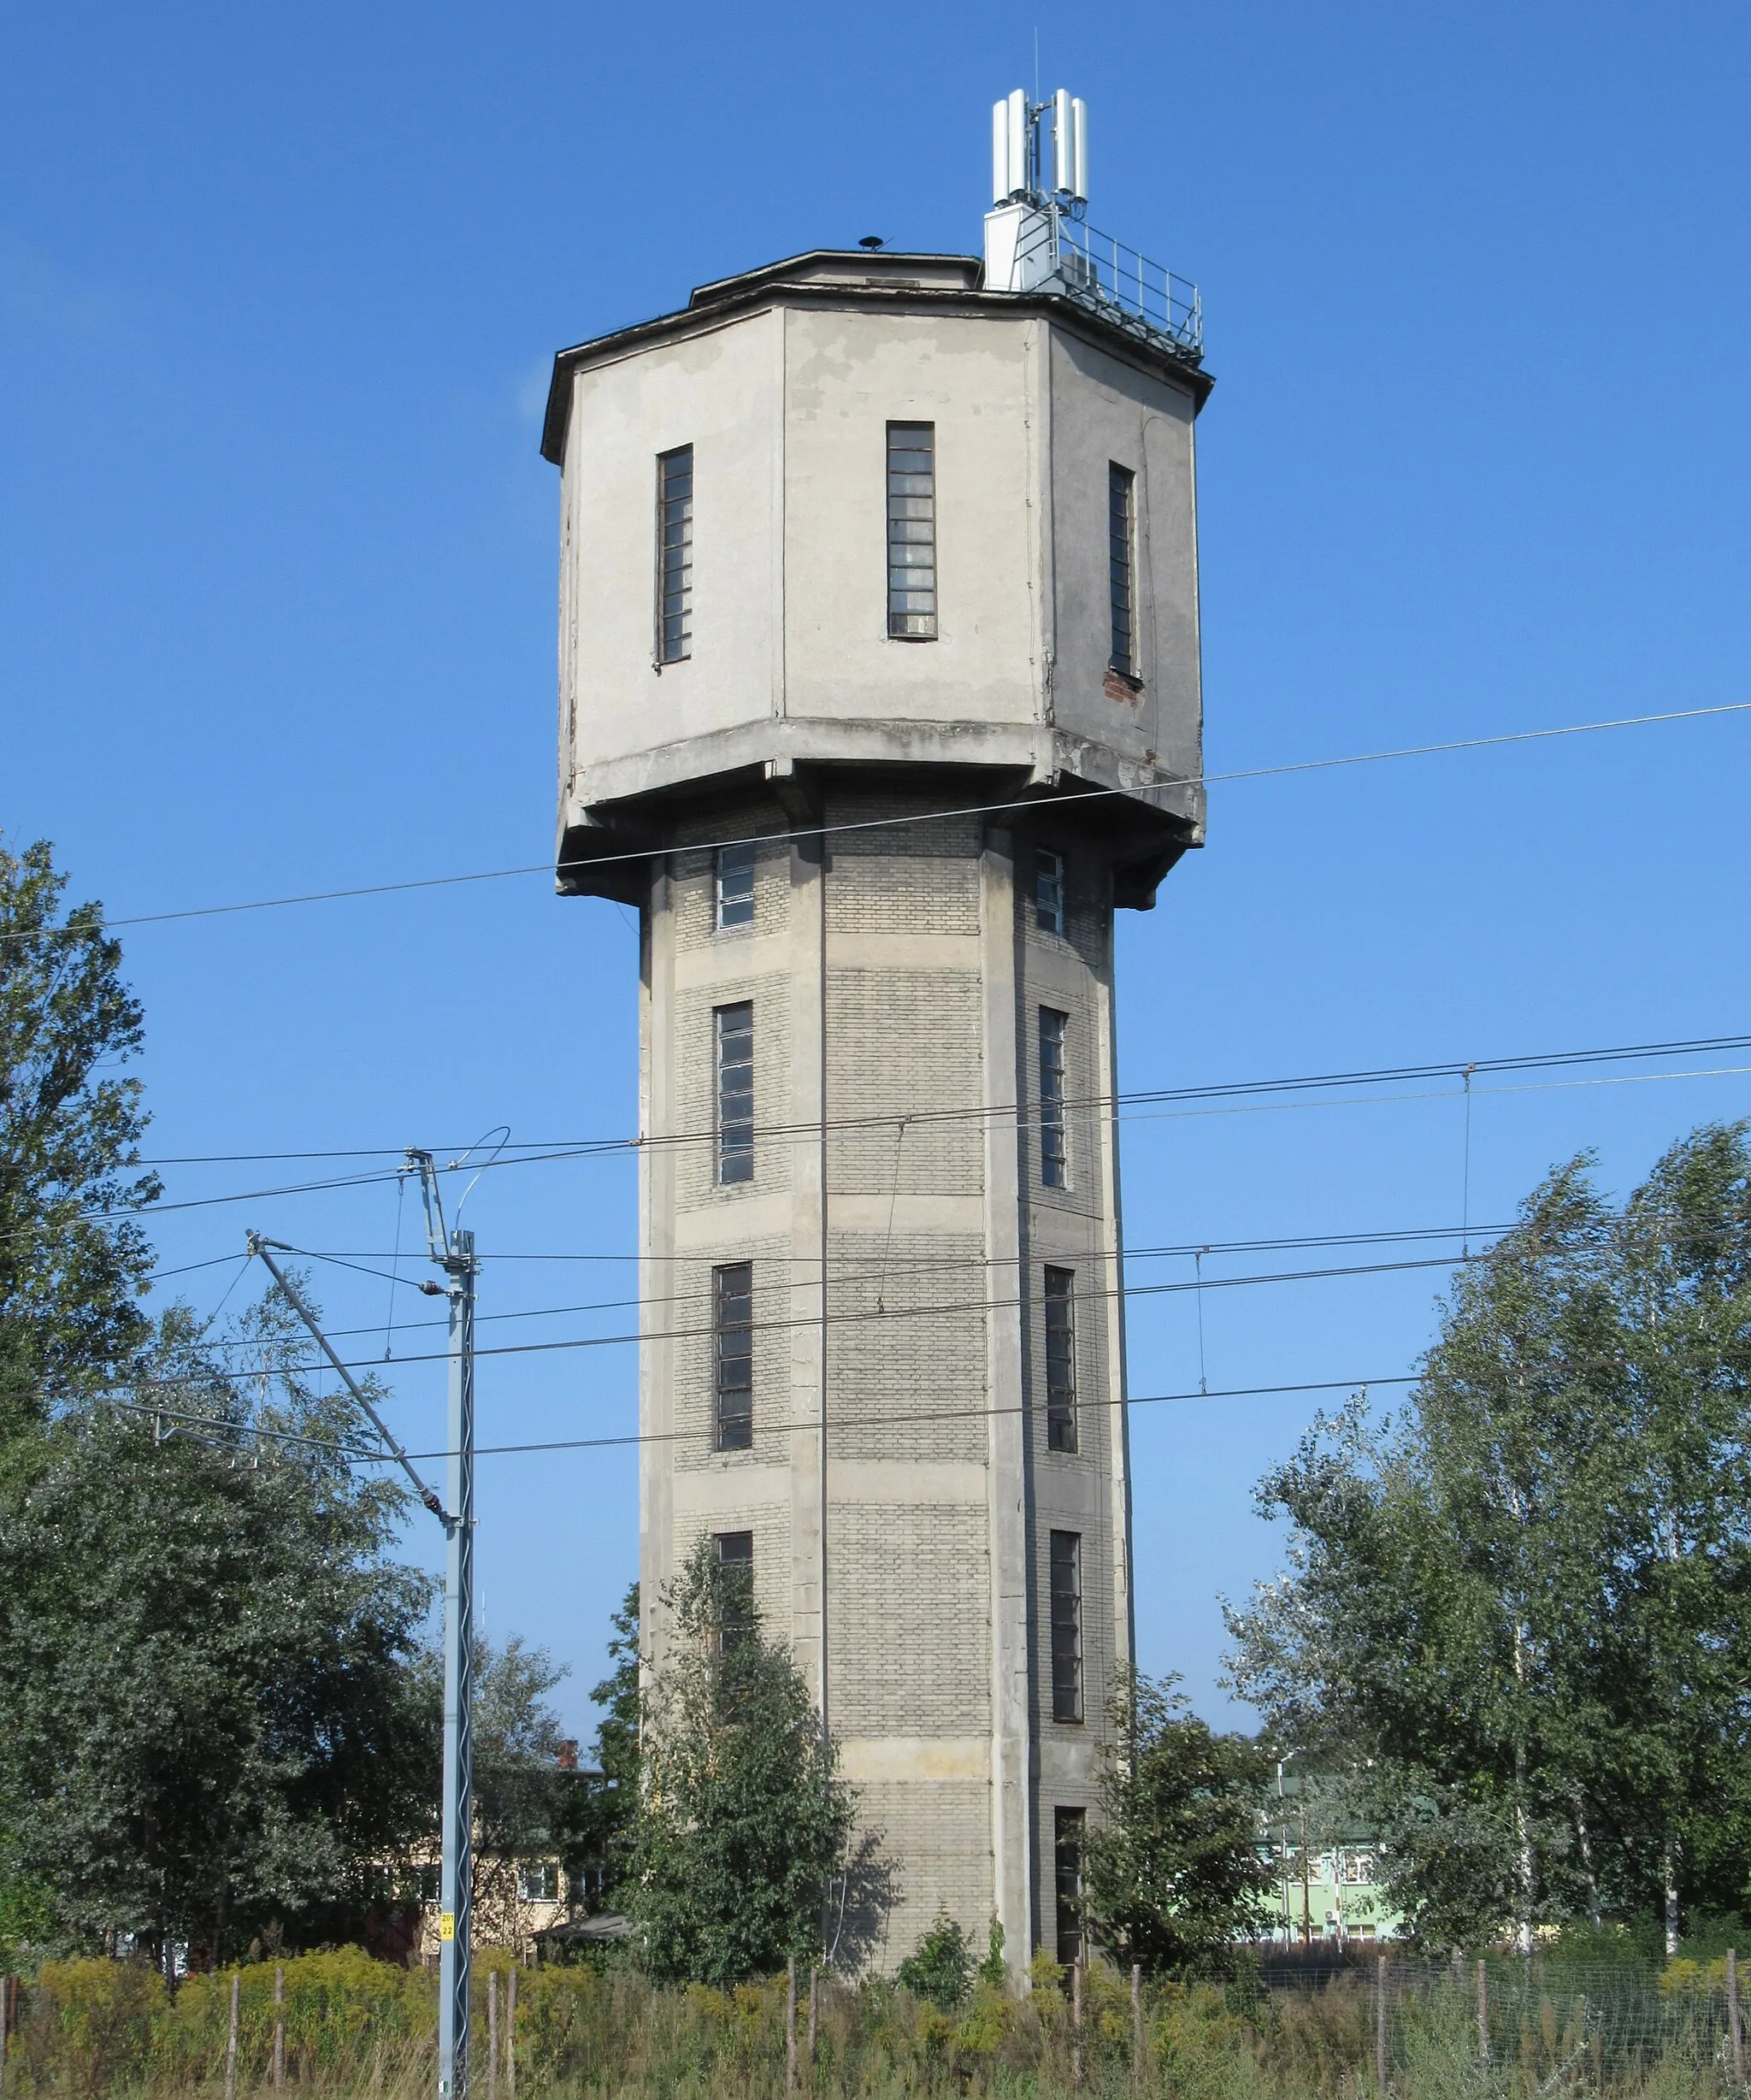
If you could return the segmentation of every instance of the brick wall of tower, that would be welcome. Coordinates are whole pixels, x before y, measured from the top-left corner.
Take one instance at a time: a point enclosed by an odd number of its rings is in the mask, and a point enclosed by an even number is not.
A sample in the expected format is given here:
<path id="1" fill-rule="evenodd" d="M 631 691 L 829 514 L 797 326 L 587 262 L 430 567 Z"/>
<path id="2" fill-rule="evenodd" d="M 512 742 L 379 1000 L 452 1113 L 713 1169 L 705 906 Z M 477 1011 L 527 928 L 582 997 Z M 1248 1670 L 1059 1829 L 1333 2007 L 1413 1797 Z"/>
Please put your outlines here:
<path id="1" fill-rule="evenodd" d="M 1070 855 L 1066 935 L 1042 935 L 1033 923 L 1031 877 L 1002 888 L 1002 923 L 988 923 L 991 843 L 977 818 L 832 832 L 823 870 L 776 836 L 757 851 L 753 924 L 716 931 L 710 840 L 773 831 L 773 806 L 758 804 L 689 820 L 659 891 L 667 944 L 652 941 L 651 1055 L 669 1060 L 665 1198 L 647 1227 L 646 1334 L 666 1334 L 669 1566 L 701 1532 L 752 1531 L 758 1600 L 771 1629 L 793 1638 L 800 1661 L 819 1652 L 810 1466 L 792 1462 L 814 1433 L 822 1247 L 827 1268 L 828 1636 L 829 1715 L 887 1875 L 882 1905 L 846 1922 L 849 1947 L 890 1969 L 946 1908 L 982 1947 L 995 1902 L 991 1733 L 993 1725 L 993 1412 L 1026 1404 L 1026 1495 L 1036 1928 L 1052 1944 L 1052 1808 L 1093 1803 L 1093 1755 L 1121 1629 L 1115 1597 L 1110 1187 L 1103 1062 L 1110 1015 L 1110 900 L 1099 870 Z M 754 1449 L 712 1449 L 711 1269 L 742 1259 L 754 1268 Z M 721 1189 L 714 1180 L 714 1006 L 752 1002 L 758 1147 L 752 1183 Z M 1052 1721 L 1046 1574 L 1052 1528 L 1084 1536 L 1086 1721 L 1073 1727 Z M 1083 1432 L 1074 1456 L 1046 1450 L 1039 1275 L 1044 1261 L 1065 1262 L 1078 1274 L 1077 1372 Z M 1042 1001 L 1068 1013 L 1070 1188 L 1041 1191 L 1032 1120 L 1038 1086 L 1036 1008 Z M 800 1113 L 797 1055 L 811 1017 L 824 1031 L 825 1145 Z M 1015 974 L 1015 1030 L 993 1063 L 987 973 L 997 949 Z M 857 793 L 828 804 L 835 826 L 908 814 L 936 800 Z M 992 1118 L 1021 1127 L 1022 1187 L 989 1185 Z M 1019 1335 L 1022 1389 L 992 1389 L 993 1334 L 1006 1323 Z M 1007 1214 L 1023 1258 L 993 1267 L 993 1220 Z M 811 1171 L 826 1188 L 825 1240 L 807 1236 Z"/>

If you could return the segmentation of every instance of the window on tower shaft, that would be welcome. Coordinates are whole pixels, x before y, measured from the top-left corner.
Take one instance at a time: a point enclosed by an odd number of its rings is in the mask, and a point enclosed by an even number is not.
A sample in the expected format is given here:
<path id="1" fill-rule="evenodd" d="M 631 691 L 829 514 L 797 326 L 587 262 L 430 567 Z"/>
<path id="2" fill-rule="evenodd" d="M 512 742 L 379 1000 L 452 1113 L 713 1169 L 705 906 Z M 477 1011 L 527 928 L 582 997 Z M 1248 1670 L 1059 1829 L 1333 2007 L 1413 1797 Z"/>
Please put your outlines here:
<path id="1" fill-rule="evenodd" d="M 756 1622 L 753 1602 L 753 1535 L 751 1531 L 715 1534 L 714 1540 L 716 1556 L 722 1575 L 721 1619 L 717 1631 L 717 1647 L 720 1656 L 736 1646 L 753 1631 Z"/>
<path id="2" fill-rule="evenodd" d="M 1068 1187 L 1064 1112 L 1067 1015 L 1060 1011 L 1041 1006 L 1038 1017 L 1040 1162 L 1041 1185 L 1050 1188 Z"/>
<path id="3" fill-rule="evenodd" d="M 1063 858 L 1057 853 L 1040 849 L 1035 854 L 1035 907 L 1037 929 L 1062 937 L 1064 931 L 1064 889 Z"/>
<path id="4" fill-rule="evenodd" d="M 690 444 L 660 456 L 657 460 L 657 658 L 659 664 L 681 661 L 691 655 L 693 516 L 693 449 Z"/>
<path id="5" fill-rule="evenodd" d="M 1050 1535 L 1050 1625 L 1052 1718 L 1055 1723 L 1080 1723 L 1083 1719 L 1083 1672 L 1081 1561 L 1081 1535 L 1053 1530 Z"/>
<path id="6" fill-rule="evenodd" d="M 1077 1450 L 1077 1430 L 1075 1351 L 1075 1274 L 1068 1269 L 1046 1265 L 1044 1271 L 1044 1324 L 1047 1448 L 1053 1452 L 1073 1454 Z"/>
<path id="7" fill-rule="evenodd" d="M 1115 463 L 1109 463 L 1109 553 L 1111 634 L 1110 668 L 1123 677 L 1135 680 L 1138 675 L 1135 588 L 1135 474 Z"/>
<path id="8" fill-rule="evenodd" d="M 715 873 L 715 925 L 719 931 L 752 924 L 754 916 L 754 848 L 752 842 L 745 841 L 716 849 Z"/>
<path id="9" fill-rule="evenodd" d="M 716 1074 L 716 1179 L 720 1185 L 749 1183 L 753 1179 L 754 1153 L 753 1048 L 752 1002 L 743 1001 L 714 1009 Z"/>
<path id="10" fill-rule="evenodd" d="M 887 512 L 889 637 L 913 640 L 934 639 L 937 634 L 936 553 L 934 424 L 892 422 L 887 425 Z"/>
<path id="11" fill-rule="evenodd" d="M 713 1271 L 713 1318 L 715 1407 L 715 1448 L 720 1451 L 747 1450 L 752 1448 L 752 1263 L 743 1262 L 716 1266 Z"/>
<path id="12" fill-rule="evenodd" d="M 1079 1808 L 1057 1808 L 1054 1812 L 1054 1883 L 1057 1961 L 1065 1967 L 1079 1961 L 1082 1950 L 1082 1920 L 1086 1811 Z"/>

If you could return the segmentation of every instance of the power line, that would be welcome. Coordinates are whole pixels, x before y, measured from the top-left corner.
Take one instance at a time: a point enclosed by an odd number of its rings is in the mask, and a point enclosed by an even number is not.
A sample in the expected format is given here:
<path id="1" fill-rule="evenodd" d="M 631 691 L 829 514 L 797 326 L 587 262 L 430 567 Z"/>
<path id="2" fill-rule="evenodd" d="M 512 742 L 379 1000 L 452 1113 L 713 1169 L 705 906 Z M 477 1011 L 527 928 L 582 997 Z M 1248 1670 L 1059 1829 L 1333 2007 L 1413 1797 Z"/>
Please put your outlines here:
<path id="1" fill-rule="evenodd" d="M 1751 1034 L 1596 1048 L 1326 1073 L 1284 1079 L 1217 1082 L 1186 1088 L 1143 1089 L 1075 1097 L 1064 1102 L 1062 1113 L 1083 1117 L 1168 1103 L 1256 1099 L 1273 1094 L 1323 1093 L 1345 1084 L 1383 1086 L 1438 1077 L 1460 1078 L 1465 1071 L 1497 1072 L 1565 1069 L 1595 1064 L 1751 1049 Z M 405 1171 L 400 1167 L 126 1208 L 79 1212 L 78 1217 L 96 1220 L 154 1216 L 185 1210 L 390 1183 Z M 714 1142 L 716 1132 L 701 1130 L 622 1138 L 586 1140 L 512 1152 L 469 1167 L 471 1172 Z M 885 1135 L 901 1118 L 892 1112 L 765 1125 L 756 1135 L 758 1146 L 856 1134 Z M 906 1112 L 908 1124 L 1022 1118 L 1030 1129 L 1038 1123 L 1020 1103 L 979 1104 Z M 1711 1072 L 1685 1071 L 1648 1076 L 1664 1079 L 1742 1076 L 1746 1068 L 1732 1067 Z M 232 1155 L 237 1164 L 273 1155 Z M 169 1162 L 139 1160 L 130 1165 L 156 1165 Z M 1484 1094 L 1518 1089 L 1473 1089 Z M 1152 1119 L 1118 1114 L 1118 1121 Z"/>
<path id="2" fill-rule="evenodd" d="M 1321 1380 L 1080 1401 L 1078 1406 L 1088 1413 L 1190 1401 L 1285 1396 L 1341 1390 L 1360 1392 L 1377 1387 L 1416 1384 L 1418 1374 L 1394 1374 L 1383 1377 Z M 238 1424 L 211 1416 L 181 1414 L 162 1407 L 103 1395 L 89 1406 L 110 1405 L 124 1412 L 174 1419 L 240 1436 L 256 1435 L 308 1446 L 368 1463 L 393 1462 L 392 1454 L 250 1423 Z M 1038 1413 L 1038 1407 L 1026 1401 L 1001 1407 L 939 1408 L 860 1416 L 828 1416 L 827 1431 L 911 1425 L 945 1420 L 972 1422 Z M 699 1440 L 699 1430 L 691 1429 L 475 1447 L 476 1456 L 513 1455 L 639 1447 Z M 761 1426 L 763 1438 L 819 1434 L 820 1423 L 813 1419 L 798 1422 L 778 1420 Z M 410 1459 L 433 1463 L 453 1455 L 446 1450 L 408 1452 Z"/>
<path id="3" fill-rule="evenodd" d="M 1041 810 L 1132 794 L 1130 788 L 1088 788 L 1053 803 L 1037 796 L 848 822 L 791 828 L 783 832 L 687 843 L 686 846 L 640 849 L 545 863 L 365 885 L 104 920 L 95 926 L 71 926 L 7 932 L 0 939 L 28 940 L 65 935 L 94 938 L 124 929 L 537 876 L 652 859 L 669 851 L 705 852 L 732 846 L 825 836 L 960 817 Z M 1471 751 L 1751 711 L 1751 702 L 1722 704 L 1244 769 L 1162 780 L 1153 785 L 1161 788 L 1192 788 Z"/>
<path id="4" fill-rule="evenodd" d="M 1154 1297 L 1194 1291 L 1336 1279 L 1433 1268 L 1453 1268 L 1483 1256 L 1432 1255 L 1397 1261 L 1258 1275 L 1082 1289 L 1078 1295 L 1087 1301 Z M 752 1321 L 737 1330 L 752 1335 L 861 1324 L 878 1320 L 928 1318 L 1028 1309 L 1035 1301 L 1024 1293 L 1013 1297 L 985 1297 L 912 1306 L 878 1306 L 865 1309 Z M 705 1326 L 493 1345 L 475 1349 L 477 1359 L 545 1354 L 662 1342 L 711 1341 L 716 1330 Z M 394 1360 L 398 1367 L 449 1360 L 446 1350 L 406 1354 Z M 341 1360 L 339 1367 L 350 1371 L 382 1371 L 380 1359 Z M 1112 1257 L 1095 1251 L 1086 1258 L 1092 1263 L 1109 1264 Z M 872 1271 L 858 1280 L 870 1281 Z"/>
<path id="5" fill-rule="evenodd" d="M 1124 1265 L 1228 1254 L 1273 1252 L 1302 1248 L 1395 1245 L 1463 1237 L 1464 1226 L 1337 1234 L 1311 1234 L 1229 1242 L 1199 1242 L 1171 1246 L 1123 1248 Z M 477 1324 L 549 1318 L 596 1312 L 640 1310 L 708 1302 L 712 1291 L 706 1289 L 528 1307 L 477 1315 Z M 840 1285 L 880 1279 L 895 1283 L 914 1277 L 1015 1266 L 1015 1257 L 967 1256 L 905 1265 L 828 1262 L 829 1283 Z M 819 1255 L 762 1254 L 762 1265 L 804 1268 L 808 1272 L 765 1289 L 816 1291 L 819 1287 Z M 262 1346 L 253 1336 L 204 1337 L 203 1348 L 251 1351 Z M 347 1329 L 326 1328 L 331 1340 L 383 1333 L 382 1321 Z M 345 1257 L 295 1247 L 287 1250 L 304 1259 L 352 1265 Z M 443 1319 L 399 1322 L 398 1331 L 405 1334 L 447 1324 Z M 1470 1231 L 1481 1240 L 1491 1240 L 1515 1228 L 1471 1225 Z M 669 1259 L 706 1267 L 716 1260 L 714 1252 Z M 634 1259 L 639 1257 L 554 1257 L 557 1259 Z M 416 1283 L 402 1277 L 402 1288 L 418 1289 Z M 1111 1254 L 1099 1252 L 1091 1259 L 1111 1261 Z"/>

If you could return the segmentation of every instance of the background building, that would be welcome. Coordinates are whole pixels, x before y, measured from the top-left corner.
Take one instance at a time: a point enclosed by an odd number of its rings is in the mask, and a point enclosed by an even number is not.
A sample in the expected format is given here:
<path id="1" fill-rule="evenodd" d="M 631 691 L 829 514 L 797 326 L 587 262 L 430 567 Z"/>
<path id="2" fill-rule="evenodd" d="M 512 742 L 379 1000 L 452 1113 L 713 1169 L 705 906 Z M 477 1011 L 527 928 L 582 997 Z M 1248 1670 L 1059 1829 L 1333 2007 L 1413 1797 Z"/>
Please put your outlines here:
<path id="1" fill-rule="evenodd" d="M 662 1588 L 695 1537 L 747 1562 L 768 1624 L 789 1638 L 837 1735 L 889 1879 L 850 1892 L 843 1954 L 892 1965 L 945 1907 L 979 1941 L 995 1914 L 1012 1958 L 1075 1944 L 1077 1857 L 1113 1667 L 1132 1652 L 1112 953 L 1114 908 L 1141 908 L 1203 824 L 1193 429 L 1205 393 L 1194 294 L 1086 228 L 1080 105 L 1012 98 L 995 112 L 995 194 L 984 257 L 813 252 L 697 290 L 686 309 L 560 354 L 543 446 L 562 471 L 559 886 L 637 905 L 641 918 L 642 1566 L 647 1641 L 659 1640 Z"/>

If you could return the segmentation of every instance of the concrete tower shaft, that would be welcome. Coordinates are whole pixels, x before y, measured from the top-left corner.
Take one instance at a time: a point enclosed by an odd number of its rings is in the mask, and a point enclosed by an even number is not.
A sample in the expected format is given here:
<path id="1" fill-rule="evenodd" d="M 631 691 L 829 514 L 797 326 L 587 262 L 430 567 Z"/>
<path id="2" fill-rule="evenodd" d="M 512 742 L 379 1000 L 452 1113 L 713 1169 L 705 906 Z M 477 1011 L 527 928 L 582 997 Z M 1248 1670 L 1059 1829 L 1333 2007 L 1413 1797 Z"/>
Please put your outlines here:
<path id="1" fill-rule="evenodd" d="M 1132 1649 L 1111 956 L 1114 906 L 1142 905 L 1202 827 L 1192 425 L 1208 382 L 1186 358 L 1052 293 L 988 293 L 962 257 L 805 257 L 699 292 L 684 312 L 561 354 L 543 447 L 563 468 L 560 887 L 636 902 L 642 923 L 640 1242 L 649 1312 L 641 1359 L 641 1566 L 648 1643 L 660 1643 L 662 1587 L 701 1533 L 752 1565 L 767 1624 L 789 1639 L 840 1741 L 879 1868 L 850 1895 L 842 1955 L 891 1967 L 945 1907 L 978 1942 L 995 1914 L 1015 1964 L 1076 1934 L 1075 1853 L 1094 1791 L 1112 1670 Z"/>

